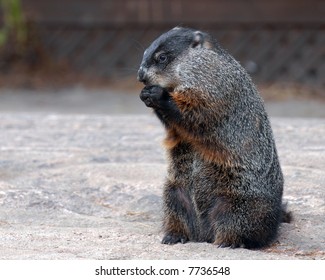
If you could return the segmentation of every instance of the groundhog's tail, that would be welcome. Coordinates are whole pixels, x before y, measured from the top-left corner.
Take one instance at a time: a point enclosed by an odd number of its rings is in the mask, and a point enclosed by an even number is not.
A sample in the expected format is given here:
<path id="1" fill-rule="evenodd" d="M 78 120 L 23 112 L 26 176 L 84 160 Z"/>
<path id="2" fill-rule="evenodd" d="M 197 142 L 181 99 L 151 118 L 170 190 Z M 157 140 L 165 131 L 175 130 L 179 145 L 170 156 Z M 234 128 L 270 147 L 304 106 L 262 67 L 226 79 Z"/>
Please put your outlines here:
<path id="1" fill-rule="evenodd" d="M 288 211 L 287 210 L 287 204 L 283 204 L 282 207 L 282 217 L 281 222 L 284 223 L 290 223 L 292 221 L 293 217 L 292 212 Z"/>

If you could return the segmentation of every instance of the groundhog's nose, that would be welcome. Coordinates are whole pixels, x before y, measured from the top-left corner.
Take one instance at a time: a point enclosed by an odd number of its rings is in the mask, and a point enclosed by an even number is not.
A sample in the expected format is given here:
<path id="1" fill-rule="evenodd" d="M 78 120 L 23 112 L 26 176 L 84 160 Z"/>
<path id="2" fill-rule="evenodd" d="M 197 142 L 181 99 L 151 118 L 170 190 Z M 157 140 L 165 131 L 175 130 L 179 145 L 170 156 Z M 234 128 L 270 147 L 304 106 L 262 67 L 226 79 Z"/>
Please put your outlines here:
<path id="1" fill-rule="evenodd" d="M 147 83 L 146 73 L 145 69 L 141 66 L 139 69 L 138 74 L 138 78 L 137 76 L 138 81 L 139 81 L 145 84 Z"/>

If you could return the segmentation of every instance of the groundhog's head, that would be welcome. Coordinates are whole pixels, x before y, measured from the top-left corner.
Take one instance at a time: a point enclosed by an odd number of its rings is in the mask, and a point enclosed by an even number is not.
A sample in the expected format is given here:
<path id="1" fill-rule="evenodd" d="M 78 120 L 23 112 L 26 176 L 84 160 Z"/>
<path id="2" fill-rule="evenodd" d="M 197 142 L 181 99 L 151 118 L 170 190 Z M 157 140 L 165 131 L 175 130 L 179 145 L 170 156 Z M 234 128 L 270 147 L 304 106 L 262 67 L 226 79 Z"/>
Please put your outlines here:
<path id="1" fill-rule="evenodd" d="M 141 64 L 138 73 L 138 80 L 146 85 L 158 85 L 164 88 L 174 89 L 180 84 L 180 72 L 183 71 L 181 64 L 187 63 L 190 64 L 196 64 L 188 60 L 188 55 L 191 49 L 213 49 L 213 44 L 209 35 L 200 31 L 196 31 L 192 29 L 176 27 L 175 28 L 163 34 L 158 38 L 145 50 Z"/>

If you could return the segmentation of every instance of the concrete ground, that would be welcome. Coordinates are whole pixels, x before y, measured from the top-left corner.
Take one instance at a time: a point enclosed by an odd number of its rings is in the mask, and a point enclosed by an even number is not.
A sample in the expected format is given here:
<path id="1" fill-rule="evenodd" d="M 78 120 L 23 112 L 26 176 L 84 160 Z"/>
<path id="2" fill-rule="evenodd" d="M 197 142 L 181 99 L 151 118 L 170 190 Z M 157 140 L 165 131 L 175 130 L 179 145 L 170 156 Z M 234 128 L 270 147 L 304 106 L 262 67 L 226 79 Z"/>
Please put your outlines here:
<path id="1" fill-rule="evenodd" d="M 161 193 L 166 170 L 165 156 L 161 143 L 164 133 L 162 126 L 138 98 L 138 94 L 123 91 L 93 90 L 77 87 L 58 91 L 41 91 L 0 89 L 0 259 L 325 259 L 325 191 L 325 118 L 325 103 L 310 100 L 298 101 L 267 102 L 266 107 L 271 117 L 286 183 L 284 197 L 294 214 L 294 221 L 290 224 L 282 224 L 277 242 L 269 249 L 249 251 L 242 249 L 222 249 L 206 243 L 192 243 L 171 246 L 161 245 Z"/>
<path id="2" fill-rule="evenodd" d="M 166 172 L 165 156 L 161 143 L 164 133 L 163 128 L 153 115 L 101 115 L 90 113 L 84 114 L 63 114 L 61 109 L 54 113 L 35 111 L 26 113 L 28 106 L 21 104 L 23 111 L 1 107 L 0 123 L 0 259 L 325 259 L 325 119 L 272 117 L 272 123 L 285 179 L 284 198 L 294 216 L 292 224 L 282 224 L 278 238 L 274 245 L 267 249 L 255 250 L 219 248 L 208 243 L 191 243 L 169 246 L 161 244 L 161 200 L 162 186 Z M 67 100 L 65 106 L 73 104 Z M 24 102 L 33 102 L 29 99 Z"/>

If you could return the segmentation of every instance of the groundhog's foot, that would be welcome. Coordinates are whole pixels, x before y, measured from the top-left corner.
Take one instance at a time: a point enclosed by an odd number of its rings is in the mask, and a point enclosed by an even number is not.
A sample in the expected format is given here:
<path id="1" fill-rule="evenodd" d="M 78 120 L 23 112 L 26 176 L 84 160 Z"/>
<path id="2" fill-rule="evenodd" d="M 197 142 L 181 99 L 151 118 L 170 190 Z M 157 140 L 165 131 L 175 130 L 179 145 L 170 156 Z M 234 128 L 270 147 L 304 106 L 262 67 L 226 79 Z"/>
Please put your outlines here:
<path id="1" fill-rule="evenodd" d="M 169 94 L 167 90 L 159 86 L 147 86 L 145 87 L 144 87 L 140 94 L 140 99 L 144 102 L 147 107 L 157 108 L 161 108 L 162 107 L 164 102 L 168 101 L 169 97 Z"/>
<path id="2" fill-rule="evenodd" d="M 162 244 L 172 245 L 180 242 L 180 243 L 184 244 L 188 241 L 188 237 L 183 234 L 177 233 L 173 233 L 169 234 L 166 234 L 162 241 Z"/>
<path id="3" fill-rule="evenodd" d="M 219 238 L 221 237 L 217 238 L 216 239 L 213 244 L 217 246 L 219 248 L 232 248 L 232 249 L 236 248 L 243 247 L 243 245 L 240 241 L 235 238 L 232 240 L 228 238 Z"/>
<path id="4" fill-rule="evenodd" d="M 229 248 L 233 249 L 241 247 L 244 247 L 240 245 L 235 243 L 231 244 L 232 243 L 223 243 L 219 244 L 213 243 L 216 245 L 217 245 L 218 248 Z"/>

